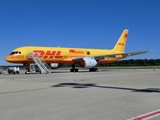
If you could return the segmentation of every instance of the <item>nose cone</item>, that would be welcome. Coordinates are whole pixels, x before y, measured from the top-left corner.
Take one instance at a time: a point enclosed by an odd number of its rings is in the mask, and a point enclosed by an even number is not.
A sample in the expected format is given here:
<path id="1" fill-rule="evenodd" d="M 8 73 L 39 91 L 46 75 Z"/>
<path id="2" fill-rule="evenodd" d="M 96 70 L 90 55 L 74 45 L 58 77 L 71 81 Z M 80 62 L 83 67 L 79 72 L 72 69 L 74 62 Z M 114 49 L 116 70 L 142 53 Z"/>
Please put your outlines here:
<path id="1" fill-rule="evenodd" d="M 5 60 L 8 62 L 12 62 L 12 61 L 11 57 L 12 58 L 9 54 L 8 56 L 6 56 Z"/>
<path id="2" fill-rule="evenodd" d="M 8 57 L 7 55 L 5 59 L 7 62 L 14 63 L 20 63 L 20 64 L 27 61 L 27 57 L 26 59 L 24 55 L 8 55 Z"/>

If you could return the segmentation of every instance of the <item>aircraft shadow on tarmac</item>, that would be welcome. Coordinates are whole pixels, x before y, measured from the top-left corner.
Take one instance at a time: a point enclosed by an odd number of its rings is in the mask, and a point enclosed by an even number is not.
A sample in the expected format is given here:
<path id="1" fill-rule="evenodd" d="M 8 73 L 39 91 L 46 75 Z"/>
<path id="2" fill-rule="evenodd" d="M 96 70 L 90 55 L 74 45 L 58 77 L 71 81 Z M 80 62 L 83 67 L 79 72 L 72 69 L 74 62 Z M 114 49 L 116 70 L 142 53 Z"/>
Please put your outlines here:
<path id="1" fill-rule="evenodd" d="M 99 86 L 95 84 L 91 83 L 86 84 L 80 83 L 61 83 L 59 84 L 51 86 L 54 87 L 65 87 L 80 88 L 88 88 L 92 87 L 103 88 L 111 89 L 124 90 L 129 90 L 133 92 L 155 92 L 160 93 L 160 88 L 152 88 L 140 89 L 130 88 L 118 87 L 104 86 Z"/>

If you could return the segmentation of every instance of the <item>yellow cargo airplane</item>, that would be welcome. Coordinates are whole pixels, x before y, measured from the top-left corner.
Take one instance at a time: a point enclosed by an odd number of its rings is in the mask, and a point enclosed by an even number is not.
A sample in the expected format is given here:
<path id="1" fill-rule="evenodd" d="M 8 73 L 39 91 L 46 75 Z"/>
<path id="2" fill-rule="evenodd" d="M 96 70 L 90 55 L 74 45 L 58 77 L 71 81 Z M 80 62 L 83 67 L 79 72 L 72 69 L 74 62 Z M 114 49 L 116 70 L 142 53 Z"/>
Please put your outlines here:
<path id="1" fill-rule="evenodd" d="M 126 29 L 125 29 L 117 42 L 113 49 L 109 50 L 103 49 L 98 49 L 78 48 L 71 48 L 53 47 L 33 46 L 28 46 L 20 47 L 15 49 L 6 57 L 6 61 L 11 63 L 15 63 L 20 64 L 29 65 L 32 63 L 34 63 L 33 59 L 29 58 L 28 55 L 30 53 L 38 54 L 40 59 L 43 59 L 47 64 L 51 66 L 51 67 L 55 65 L 54 63 L 56 63 L 60 65 L 63 64 L 70 64 L 72 65 L 72 69 L 69 70 L 72 72 L 78 72 L 78 69 L 74 67 L 77 64 L 84 68 L 89 68 L 89 71 L 98 71 L 98 69 L 94 67 L 98 64 L 103 63 L 109 63 L 114 62 L 127 57 L 130 56 L 141 54 L 149 52 L 149 51 L 129 52 L 124 52 L 125 47 L 128 34 L 128 30 Z"/>

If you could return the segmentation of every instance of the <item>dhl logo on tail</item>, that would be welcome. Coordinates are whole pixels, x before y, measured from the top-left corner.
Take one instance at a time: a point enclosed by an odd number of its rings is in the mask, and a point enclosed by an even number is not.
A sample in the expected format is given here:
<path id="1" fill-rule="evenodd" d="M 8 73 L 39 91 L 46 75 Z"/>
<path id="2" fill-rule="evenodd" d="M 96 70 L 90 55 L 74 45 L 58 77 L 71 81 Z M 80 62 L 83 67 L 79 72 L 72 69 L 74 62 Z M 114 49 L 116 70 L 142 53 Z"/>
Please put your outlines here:
<path id="1" fill-rule="evenodd" d="M 122 34 L 114 47 L 113 50 L 119 52 L 124 52 L 126 44 L 126 40 L 128 36 L 128 30 L 124 30 Z"/>
<path id="2" fill-rule="evenodd" d="M 127 38 L 128 34 L 126 33 L 124 36 L 124 38 Z"/>

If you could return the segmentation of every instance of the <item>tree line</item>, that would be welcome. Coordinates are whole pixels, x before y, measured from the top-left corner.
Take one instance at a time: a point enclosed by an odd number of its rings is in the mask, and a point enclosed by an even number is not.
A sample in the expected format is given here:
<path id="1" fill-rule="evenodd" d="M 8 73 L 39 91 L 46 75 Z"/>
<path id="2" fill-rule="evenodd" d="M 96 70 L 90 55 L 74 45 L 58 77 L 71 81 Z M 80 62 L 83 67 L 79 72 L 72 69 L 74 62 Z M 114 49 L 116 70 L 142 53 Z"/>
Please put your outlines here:
<path id="1" fill-rule="evenodd" d="M 160 64 L 160 59 L 130 59 L 128 60 L 122 60 L 111 63 L 103 64 L 99 65 L 101 66 L 159 66 Z"/>

